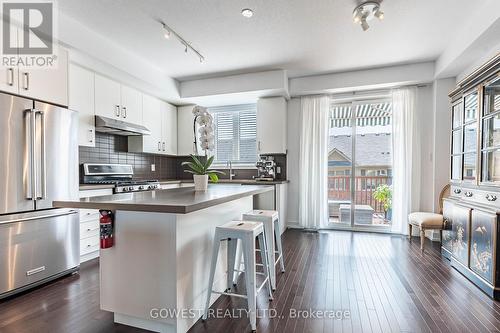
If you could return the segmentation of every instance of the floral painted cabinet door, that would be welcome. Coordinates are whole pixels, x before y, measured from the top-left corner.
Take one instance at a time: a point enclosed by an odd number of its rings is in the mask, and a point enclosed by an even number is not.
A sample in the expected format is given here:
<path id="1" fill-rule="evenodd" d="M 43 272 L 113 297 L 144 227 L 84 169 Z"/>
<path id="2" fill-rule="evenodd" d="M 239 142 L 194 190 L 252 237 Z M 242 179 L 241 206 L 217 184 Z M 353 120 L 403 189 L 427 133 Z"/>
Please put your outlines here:
<path id="1" fill-rule="evenodd" d="M 469 257 L 468 253 L 469 247 L 470 223 L 471 209 L 469 208 L 458 205 L 455 205 L 454 209 L 452 229 L 452 245 L 451 243 L 452 253 L 453 257 L 456 259 L 466 267 L 468 267 L 468 261 Z"/>
<path id="2" fill-rule="evenodd" d="M 471 232 L 470 266 L 471 270 L 472 270 L 486 280 L 491 283 L 493 282 L 493 262 L 492 258 L 494 246 L 497 218 L 497 214 L 491 213 L 473 209 L 472 213 Z"/>

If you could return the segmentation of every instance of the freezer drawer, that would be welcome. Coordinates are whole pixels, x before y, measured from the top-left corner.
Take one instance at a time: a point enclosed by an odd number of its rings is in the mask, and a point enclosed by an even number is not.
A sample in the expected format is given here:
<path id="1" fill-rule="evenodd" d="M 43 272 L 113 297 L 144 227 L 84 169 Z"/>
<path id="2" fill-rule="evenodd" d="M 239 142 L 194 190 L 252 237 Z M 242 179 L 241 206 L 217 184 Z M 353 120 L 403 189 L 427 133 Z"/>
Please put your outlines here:
<path id="1" fill-rule="evenodd" d="M 79 216 L 78 211 L 63 209 L 53 209 L 45 211 L 5 216 L 0 217 L 0 298 L 18 289 L 31 286 L 41 281 L 45 281 L 64 272 L 79 266 Z"/>

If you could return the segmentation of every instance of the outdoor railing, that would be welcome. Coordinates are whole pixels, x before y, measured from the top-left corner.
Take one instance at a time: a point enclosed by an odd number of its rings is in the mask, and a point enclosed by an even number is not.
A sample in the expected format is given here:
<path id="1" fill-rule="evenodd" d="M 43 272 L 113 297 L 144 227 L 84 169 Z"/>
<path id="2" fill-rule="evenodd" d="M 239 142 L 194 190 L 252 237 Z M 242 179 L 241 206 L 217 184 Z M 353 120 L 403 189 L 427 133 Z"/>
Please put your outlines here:
<path id="1" fill-rule="evenodd" d="M 379 185 L 385 184 L 390 185 L 392 184 L 392 177 L 382 176 L 357 176 L 354 178 L 355 198 L 355 203 L 358 205 L 369 205 L 373 208 L 375 212 L 380 213 L 384 212 L 382 204 L 373 198 L 373 193 Z M 328 176 L 328 196 L 329 200 L 340 201 L 351 201 L 351 176 Z"/>

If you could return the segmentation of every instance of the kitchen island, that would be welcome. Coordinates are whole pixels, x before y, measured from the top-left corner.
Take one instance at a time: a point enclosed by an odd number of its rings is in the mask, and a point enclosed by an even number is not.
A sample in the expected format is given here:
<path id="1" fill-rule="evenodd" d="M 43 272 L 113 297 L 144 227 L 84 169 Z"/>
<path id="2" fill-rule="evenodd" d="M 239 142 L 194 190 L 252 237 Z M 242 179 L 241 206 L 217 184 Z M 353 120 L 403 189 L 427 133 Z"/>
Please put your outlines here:
<path id="1" fill-rule="evenodd" d="M 193 187 L 119 194 L 89 198 L 83 198 L 78 201 L 54 201 L 54 207 L 69 208 L 86 208 L 112 210 L 115 214 L 114 231 L 115 243 L 113 247 L 100 250 L 100 301 L 101 309 L 113 312 L 115 322 L 159 332 L 186 332 L 202 315 L 207 291 L 214 232 L 217 226 L 235 219 L 240 219 L 241 214 L 253 209 L 253 196 L 273 190 L 272 186 L 240 185 L 209 185 L 207 192 L 196 192 Z M 226 250 L 220 248 L 214 289 L 225 290 L 226 272 Z M 213 294 L 212 303 L 218 298 Z"/>

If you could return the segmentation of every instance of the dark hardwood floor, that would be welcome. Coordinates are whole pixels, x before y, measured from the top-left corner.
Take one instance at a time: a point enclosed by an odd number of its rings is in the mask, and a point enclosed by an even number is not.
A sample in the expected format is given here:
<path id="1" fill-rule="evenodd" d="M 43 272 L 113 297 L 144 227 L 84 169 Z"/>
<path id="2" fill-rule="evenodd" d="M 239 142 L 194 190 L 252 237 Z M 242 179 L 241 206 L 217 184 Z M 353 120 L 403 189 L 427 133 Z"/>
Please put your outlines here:
<path id="1" fill-rule="evenodd" d="M 339 231 L 312 233 L 289 230 L 283 235 L 286 273 L 278 276 L 277 289 L 272 302 L 268 301 L 263 290 L 259 296 L 258 309 L 271 309 L 276 312 L 263 313 L 263 318 L 258 319 L 258 332 L 500 332 L 500 303 L 490 299 L 440 257 L 439 244 L 427 242 L 426 254 L 421 254 L 417 237 L 410 243 L 404 238 L 397 236 Z M 83 265 L 79 274 L 64 278 L 35 290 L 0 302 L 0 333 L 38 332 L 145 332 L 121 325 L 114 324 L 111 313 L 99 310 L 99 289 L 98 260 Z M 250 324 L 244 315 L 241 319 L 211 319 L 205 322 L 198 321 L 189 332 L 250 332 Z M 234 310 L 247 308 L 245 300 L 223 296 L 214 304 L 213 308 Z M 324 310 L 323 316 L 340 315 L 332 310 L 346 311 L 342 320 L 326 318 L 304 318 L 306 314 L 321 314 L 316 310 Z M 298 319 L 291 316 L 299 310 L 305 310 Z M 243 291 L 243 283 L 241 279 L 238 288 Z"/>

